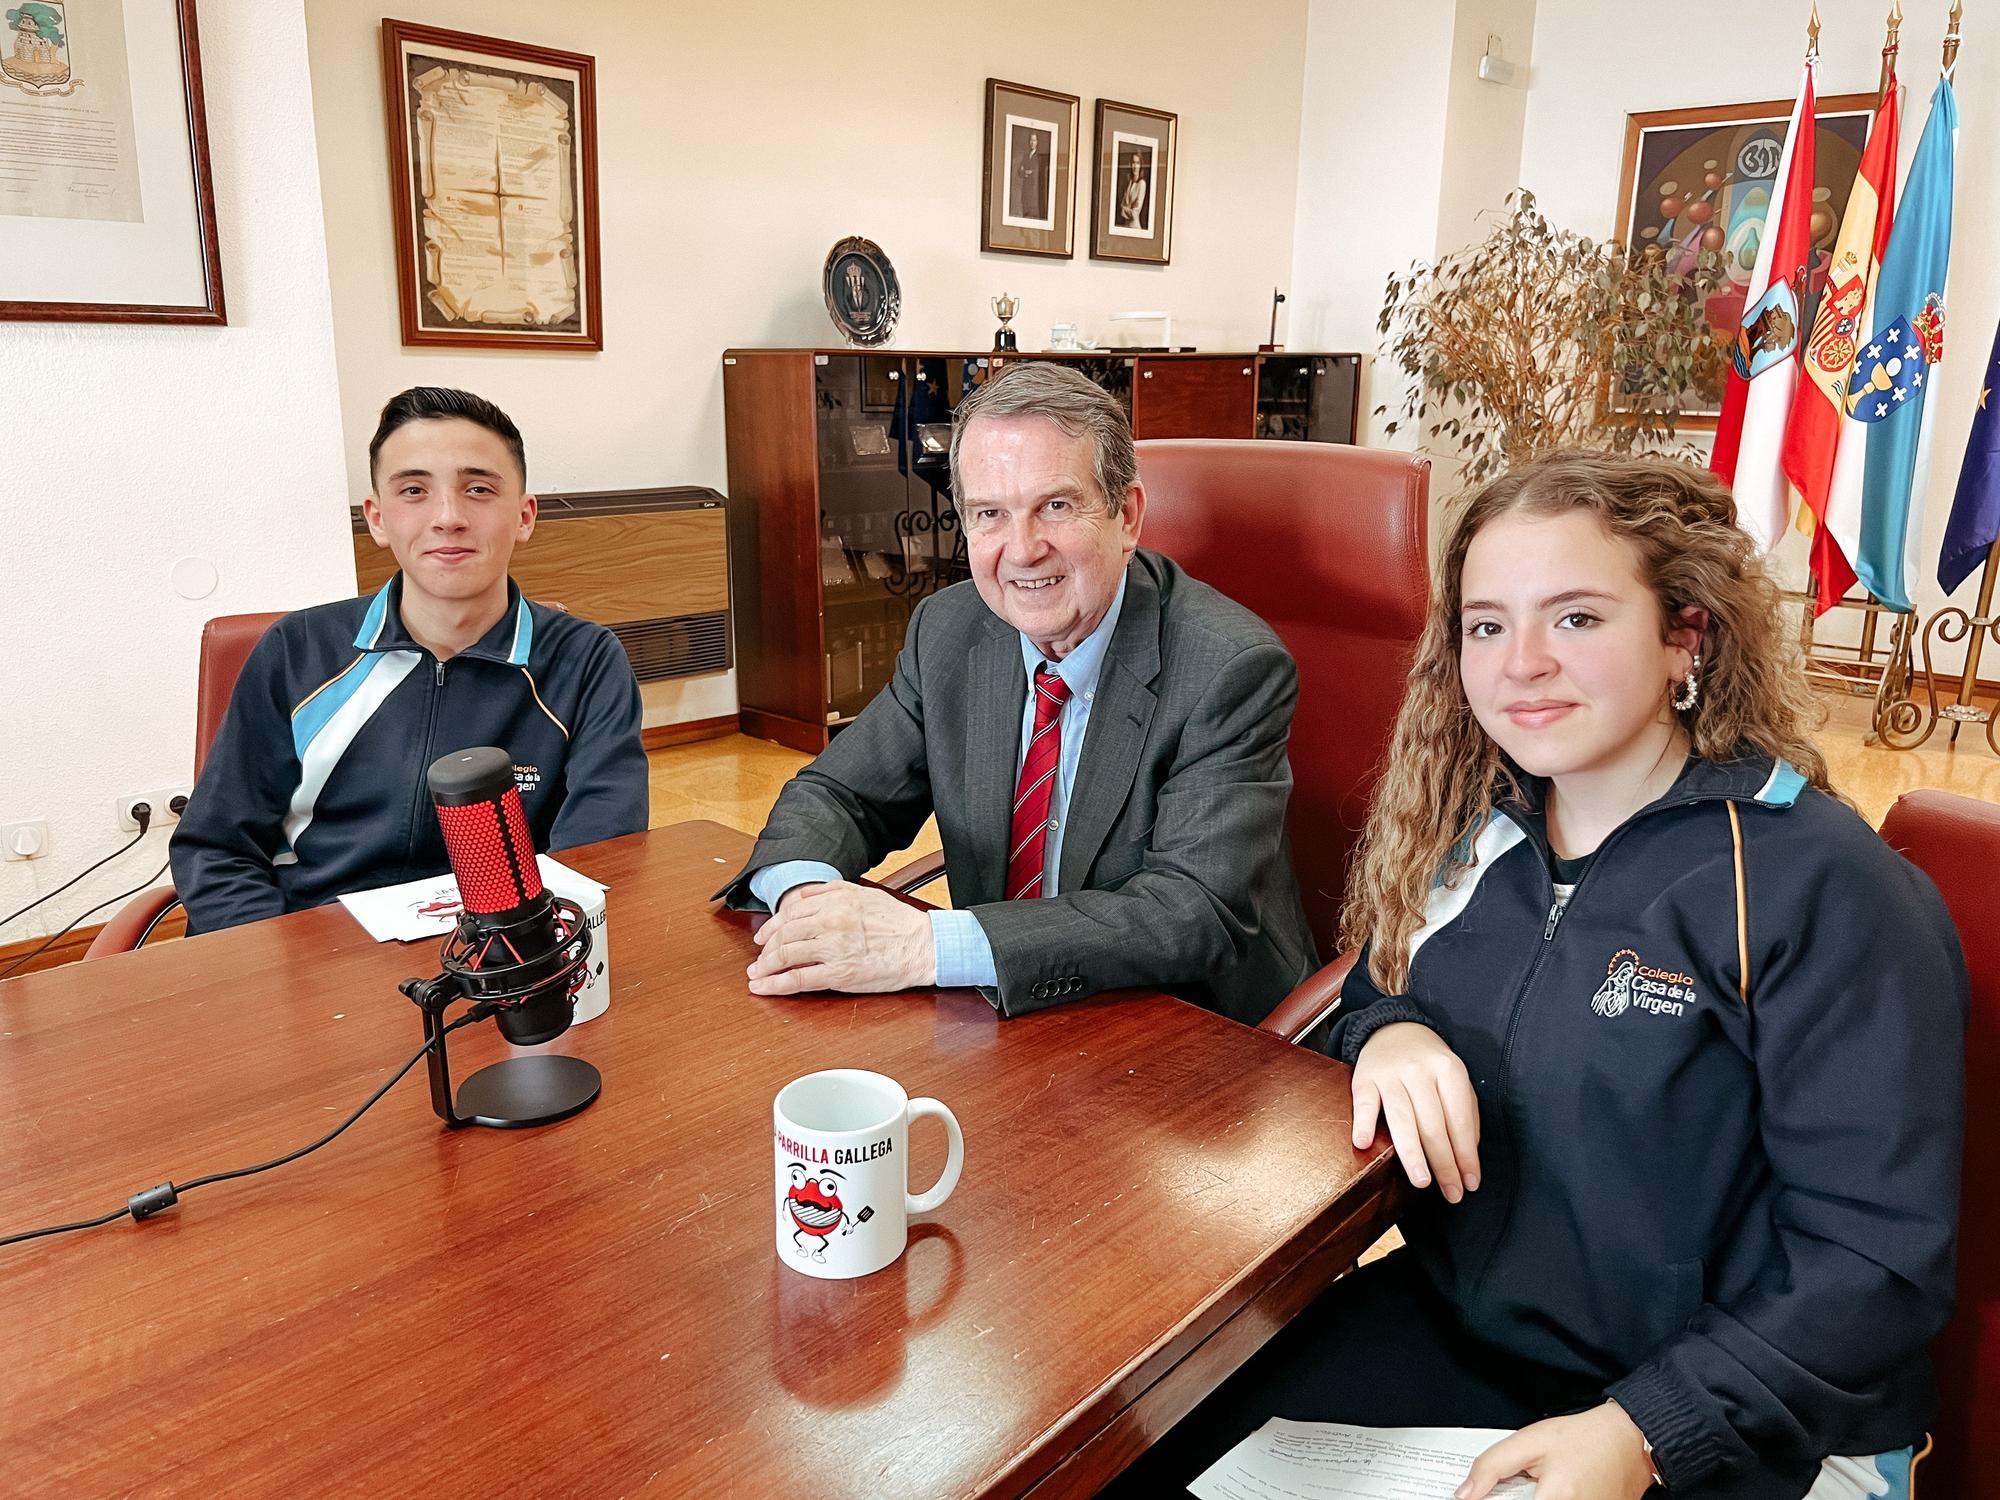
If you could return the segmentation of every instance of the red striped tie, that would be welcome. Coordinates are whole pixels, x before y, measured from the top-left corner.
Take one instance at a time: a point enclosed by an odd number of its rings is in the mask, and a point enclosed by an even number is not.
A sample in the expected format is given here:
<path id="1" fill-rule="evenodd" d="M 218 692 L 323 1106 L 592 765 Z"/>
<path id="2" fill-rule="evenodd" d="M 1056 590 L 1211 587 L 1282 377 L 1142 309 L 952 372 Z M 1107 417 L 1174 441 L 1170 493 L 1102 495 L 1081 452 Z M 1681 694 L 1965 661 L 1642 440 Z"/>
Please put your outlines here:
<path id="1" fill-rule="evenodd" d="M 1035 709 L 1032 732 L 1020 774 L 1013 811 L 1011 847 L 1005 898 L 1020 899 L 1042 895 L 1046 856 L 1046 838 L 1052 822 L 1050 815 L 1060 756 L 1062 707 L 1071 693 L 1068 684 L 1045 665 L 1037 667 L 1033 681 Z"/>

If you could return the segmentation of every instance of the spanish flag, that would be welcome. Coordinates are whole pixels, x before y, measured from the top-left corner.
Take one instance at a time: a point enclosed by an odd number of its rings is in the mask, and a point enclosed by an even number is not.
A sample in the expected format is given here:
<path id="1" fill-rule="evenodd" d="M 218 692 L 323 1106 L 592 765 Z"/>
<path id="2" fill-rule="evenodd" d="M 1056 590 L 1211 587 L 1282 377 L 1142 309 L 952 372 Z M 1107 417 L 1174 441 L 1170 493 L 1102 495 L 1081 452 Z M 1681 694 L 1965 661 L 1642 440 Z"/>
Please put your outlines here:
<path id="1" fill-rule="evenodd" d="M 1818 585 L 1817 614 L 1833 608 L 1857 579 L 1850 556 L 1838 538 L 1841 529 L 1857 530 L 1867 426 L 1847 421 L 1849 389 L 1857 355 L 1873 333 L 1870 304 L 1893 223 L 1898 135 L 1897 88 L 1891 52 L 1882 95 L 1850 195 L 1804 355 L 1803 381 L 1790 413 L 1782 445 L 1782 468 L 1803 499 L 1797 523 L 1812 536 L 1811 563 Z M 1855 519 L 1853 527 L 1827 524 L 1850 512 Z"/>

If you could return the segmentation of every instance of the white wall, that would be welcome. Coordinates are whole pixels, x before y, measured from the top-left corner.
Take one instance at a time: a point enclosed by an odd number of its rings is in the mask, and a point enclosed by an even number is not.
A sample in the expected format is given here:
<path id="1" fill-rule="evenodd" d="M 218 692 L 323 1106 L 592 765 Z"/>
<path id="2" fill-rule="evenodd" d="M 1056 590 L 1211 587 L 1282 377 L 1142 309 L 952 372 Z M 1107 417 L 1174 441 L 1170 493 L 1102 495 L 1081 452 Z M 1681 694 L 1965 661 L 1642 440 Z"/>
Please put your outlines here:
<path id="1" fill-rule="evenodd" d="M 1485 236 L 1484 215 L 1504 209 L 1506 196 L 1519 184 L 1527 102 L 1533 78 L 1532 48 L 1538 0 L 1457 0 L 1448 61 L 1446 152 L 1438 190 L 1436 253 L 1445 255 Z M 1491 42 L 1498 56 L 1516 65 L 1515 79 L 1504 84 L 1480 78 L 1479 65 Z"/>
<path id="2" fill-rule="evenodd" d="M 1727 6 L 1726 45 L 1694 45 L 1657 7 L 1630 0 L 1539 0 L 1521 174 L 1553 222 L 1593 236 L 1613 234 L 1626 112 L 1790 97 L 1796 92 L 1804 44 L 1804 3 Z M 1931 398 L 1939 403 L 1931 480 L 1924 502 L 1923 582 L 1913 602 L 1925 615 L 1943 602 L 1935 582 L 1935 563 L 2000 306 L 1991 248 L 2000 232 L 2000 55 L 2000 30 L 1990 10 L 1968 6 L 1955 85 L 1961 115 L 1946 356 Z M 1817 83 L 1822 94 L 1869 91 L 1876 87 L 1886 8 L 1877 0 L 1820 0 L 1822 58 Z M 1929 112 L 1947 4 L 1906 5 L 1899 73 L 1903 83 L 1900 172 L 1906 171 Z M 1795 537 L 1778 555 L 1792 583 L 1804 582 L 1803 550 Z M 1859 622 L 1852 611 L 1827 616 L 1827 639 L 1853 639 Z M 1968 610 L 1976 600 L 1976 572 L 1955 599 Z M 1987 653 L 1985 675 L 2000 671 L 2000 657 Z M 1958 665 L 1961 649 L 1948 647 L 1940 659 Z"/>
<path id="3" fill-rule="evenodd" d="M 1402 398 L 1402 381 L 1384 379 L 1373 356 L 1380 343 L 1376 325 L 1387 276 L 1435 253 L 1440 185 L 1444 173 L 1449 70 L 1456 6 L 1453 0 L 1409 0 L 1391 7 L 1367 0 L 1311 0 L 1306 46 L 1288 324 L 1281 323 L 1281 339 L 1295 349 L 1359 350 L 1366 354 L 1361 400 L 1370 443 L 1385 444 L 1384 419 L 1370 415 L 1378 404 L 1397 408 Z M 1412 445 L 1404 430 L 1398 446 Z"/>
<path id="4" fill-rule="evenodd" d="M 6 391 L 6 462 L 0 477 L 0 534 L 6 537 L 7 588 L 0 596 L 0 821 L 46 820 L 52 851 L 37 861 L 0 863 L 0 916 L 53 888 L 129 837 L 115 829 L 116 796 L 186 783 L 191 773 L 197 633 L 212 614 L 299 606 L 353 590 L 353 569 L 342 502 L 340 425 L 301 0 L 204 0 L 198 11 L 229 327 L 202 329 L 0 323 L 0 391 Z M 132 852 L 0 933 L 0 943 L 56 930 L 88 906 L 138 883 L 166 858 L 163 830 Z M 200 601 L 181 599 L 169 582 L 169 566 L 181 556 L 208 558 L 220 573 L 217 591 Z"/>
<path id="5" fill-rule="evenodd" d="M 904 301 L 894 343 L 909 348 L 990 347 L 995 292 L 1022 296 L 1022 347 L 1040 347 L 1052 322 L 1077 320 L 1086 335 L 1108 336 L 1104 315 L 1118 309 L 1171 309 L 1179 342 L 1250 349 L 1265 337 L 1270 288 L 1286 281 L 1291 251 L 1305 0 L 1261 0 L 1250 8 L 1163 0 L 1020 0 L 1006 7 L 812 6 L 777 0 L 627 0 L 553 9 L 533 0 L 409 0 L 398 17 L 589 53 L 597 62 L 606 349 L 599 355 L 404 349 L 400 344 L 379 61 L 379 3 L 309 0 L 308 13 L 350 495 L 366 491 L 364 447 L 383 399 L 414 382 L 464 385 L 498 401 L 524 428 L 534 485 L 554 490 L 674 483 L 726 484 L 719 355 L 729 346 L 838 343 L 820 298 L 820 266 L 835 239 L 855 233 L 879 242 L 897 269 Z M 1064 262 L 978 252 L 984 80 L 991 75 L 1082 96 L 1076 258 Z M 1148 269 L 1087 258 L 1093 100 L 1099 96 L 1178 112 L 1181 126 L 1171 266 Z M 649 692 L 649 723 L 734 712 L 733 687 L 714 680 Z"/>

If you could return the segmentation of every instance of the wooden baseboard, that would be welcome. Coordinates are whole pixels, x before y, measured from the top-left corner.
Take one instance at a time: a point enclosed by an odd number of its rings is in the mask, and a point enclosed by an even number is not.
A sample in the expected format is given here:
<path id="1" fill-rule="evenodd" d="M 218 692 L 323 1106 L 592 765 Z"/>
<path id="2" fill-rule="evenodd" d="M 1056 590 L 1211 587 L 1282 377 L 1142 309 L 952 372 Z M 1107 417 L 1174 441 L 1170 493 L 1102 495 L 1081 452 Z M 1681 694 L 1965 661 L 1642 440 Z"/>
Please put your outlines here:
<path id="1" fill-rule="evenodd" d="M 96 923 L 76 928 L 7 976 L 13 978 L 80 960 L 104 924 Z M 39 948 L 47 939 L 45 935 L 0 945 L 0 972 L 5 972 L 17 960 Z M 185 912 L 177 906 L 161 920 L 149 940 L 149 944 L 185 935 Z"/>
<path id="2" fill-rule="evenodd" d="M 746 707 L 740 709 L 741 732 L 752 737 L 766 739 L 808 755 L 817 755 L 825 749 L 830 738 L 826 726 L 813 724 L 766 711 Z"/>
<path id="3" fill-rule="evenodd" d="M 647 751 L 723 737 L 737 732 L 739 727 L 738 715 L 731 714 L 711 718 L 651 727 L 642 730 L 642 744 Z"/>

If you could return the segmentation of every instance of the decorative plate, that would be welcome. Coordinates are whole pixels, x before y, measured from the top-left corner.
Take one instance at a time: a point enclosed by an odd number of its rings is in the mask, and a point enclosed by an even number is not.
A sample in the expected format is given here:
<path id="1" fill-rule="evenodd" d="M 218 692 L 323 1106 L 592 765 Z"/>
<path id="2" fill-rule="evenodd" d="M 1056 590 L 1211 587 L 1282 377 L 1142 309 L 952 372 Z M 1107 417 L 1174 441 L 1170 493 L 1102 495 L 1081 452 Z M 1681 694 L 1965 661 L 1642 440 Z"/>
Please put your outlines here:
<path id="1" fill-rule="evenodd" d="M 866 347 L 884 345 L 891 336 L 900 311 L 900 287 L 893 267 L 878 245 L 866 238 L 846 237 L 837 242 L 829 252 L 824 265 L 822 279 L 825 304 L 835 326 L 850 343 Z"/>

